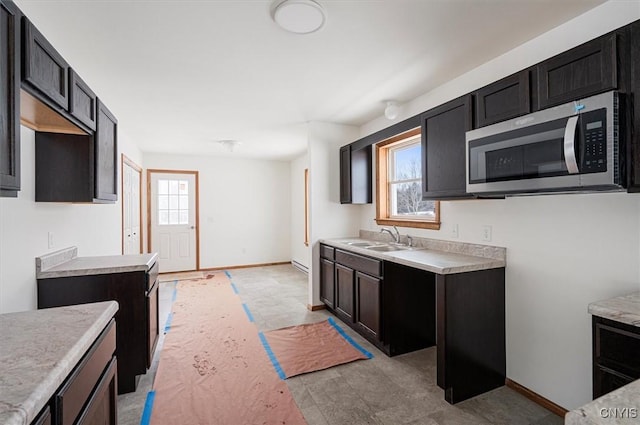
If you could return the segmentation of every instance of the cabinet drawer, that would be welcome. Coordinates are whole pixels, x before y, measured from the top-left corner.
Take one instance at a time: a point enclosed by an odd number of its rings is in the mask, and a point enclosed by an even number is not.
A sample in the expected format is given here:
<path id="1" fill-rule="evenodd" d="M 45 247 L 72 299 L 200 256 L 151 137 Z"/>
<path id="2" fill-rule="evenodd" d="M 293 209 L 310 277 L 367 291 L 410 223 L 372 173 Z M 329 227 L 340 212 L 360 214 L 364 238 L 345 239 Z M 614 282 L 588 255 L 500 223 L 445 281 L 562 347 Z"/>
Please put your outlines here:
<path id="1" fill-rule="evenodd" d="M 624 386 L 634 381 L 635 379 L 615 371 L 602 366 L 596 366 L 594 373 L 594 390 L 593 397 L 594 399 L 599 397 Z"/>
<path id="2" fill-rule="evenodd" d="M 85 404 L 90 397 L 105 369 L 111 360 L 115 351 L 116 345 L 116 329 L 115 322 L 113 319 L 88 352 L 60 391 L 55 396 L 56 409 L 60 425 L 71 425 L 75 423 Z"/>
<path id="3" fill-rule="evenodd" d="M 605 323 L 596 323 L 595 328 L 596 336 L 595 359 L 598 364 L 609 367 L 635 379 L 640 378 L 640 333 L 636 333 Z"/>
<path id="4" fill-rule="evenodd" d="M 375 259 L 358 255 L 337 249 L 335 251 L 335 258 L 336 262 L 349 267 L 357 271 L 378 277 L 382 275 L 382 261 Z"/>
<path id="5" fill-rule="evenodd" d="M 50 425 L 52 424 L 52 420 L 50 408 L 51 407 L 47 406 L 45 408 L 40 414 L 32 423 L 32 425 Z"/>
<path id="6" fill-rule="evenodd" d="M 325 258 L 330 260 L 334 260 L 334 255 L 335 249 L 332 247 L 324 245 L 320 245 L 320 257 Z"/>

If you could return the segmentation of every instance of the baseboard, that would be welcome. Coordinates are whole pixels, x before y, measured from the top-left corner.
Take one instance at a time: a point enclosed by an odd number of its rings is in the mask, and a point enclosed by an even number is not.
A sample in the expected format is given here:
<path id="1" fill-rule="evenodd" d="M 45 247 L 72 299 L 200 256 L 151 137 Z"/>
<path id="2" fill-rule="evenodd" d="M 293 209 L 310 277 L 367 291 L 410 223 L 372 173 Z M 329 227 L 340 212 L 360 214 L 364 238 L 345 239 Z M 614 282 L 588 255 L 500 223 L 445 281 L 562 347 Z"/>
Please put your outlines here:
<path id="1" fill-rule="evenodd" d="M 289 265 L 292 263 L 289 261 L 283 262 L 263 263 L 257 264 L 237 265 L 223 267 L 205 268 L 201 268 L 196 271 L 215 271 L 226 270 L 237 269 L 257 267 L 262 267 L 282 265 Z"/>
<path id="2" fill-rule="evenodd" d="M 307 307 L 308 310 L 312 311 L 316 311 L 326 309 L 326 305 L 324 304 L 316 305 L 312 305 L 308 304 Z"/>
<path id="3" fill-rule="evenodd" d="M 558 416 L 563 417 L 568 413 L 568 410 L 560 406 L 536 393 L 525 387 L 507 378 L 505 381 L 505 385 L 541 406 L 545 408 Z"/>

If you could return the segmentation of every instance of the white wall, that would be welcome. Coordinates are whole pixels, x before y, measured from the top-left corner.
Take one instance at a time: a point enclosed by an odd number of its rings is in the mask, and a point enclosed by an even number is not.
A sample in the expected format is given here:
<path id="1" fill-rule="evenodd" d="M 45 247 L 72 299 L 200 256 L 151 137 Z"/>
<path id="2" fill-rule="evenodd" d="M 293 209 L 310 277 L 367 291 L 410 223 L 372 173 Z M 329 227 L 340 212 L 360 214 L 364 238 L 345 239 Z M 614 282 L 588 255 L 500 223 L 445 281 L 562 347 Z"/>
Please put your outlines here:
<path id="1" fill-rule="evenodd" d="M 308 156 L 306 153 L 291 161 L 290 166 L 291 173 L 290 177 L 291 183 L 291 259 L 309 269 L 310 261 L 310 246 L 305 245 L 305 190 L 304 171 L 309 168 Z"/>
<path id="2" fill-rule="evenodd" d="M 358 139 L 358 127 L 318 122 L 313 122 L 309 124 L 308 138 L 308 155 L 310 174 L 310 241 L 312 248 L 312 258 L 318 258 L 318 240 L 322 238 L 328 238 L 350 236 L 357 236 L 360 225 L 360 219 L 361 205 L 340 205 L 339 180 L 339 147 Z M 319 272 L 312 261 L 310 265 L 309 282 L 309 304 L 313 306 L 322 304 L 319 297 Z"/>
<path id="3" fill-rule="evenodd" d="M 288 162 L 203 156 L 173 155 L 148 153 L 144 155 L 145 169 L 199 170 L 200 234 L 200 269 L 280 262 L 289 262 L 291 258 L 291 207 L 290 166 Z"/>
<path id="4" fill-rule="evenodd" d="M 640 194 L 612 194 L 560 195 L 510 198 L 505 200 L 485 200 L 441 202 L 442 229 L 438 231 L 403 229 L 403 233 L 440 239 L 452 239 L 451 228 L 454 223 L 459 225 L 459 241 L 503 246 L 507 248 L 506 290 L 507 324 L 507 377 L 568 409 L 575 408 L 591 400 L 591 317 L 586 313 L 589 302 L 640 290 Z M 489 83 L 640 18 L 640 2 L 611 1 L 551 31 L 410 102 L 405 106 L 400 120 L 462 95 Z M 372 220 L 375 215 L 374 205 L 368 205 L 361 210 L 361 228 L 375 230 L 379 229 Z M 381 117 L 361 127 L 361 137 L 389 125 L 389 121 Z M 481 239 L 481 225 L 492 225 L 492 242 L 486 242 Z"/>
<path id="5" fill-rule="evenodd" d="M 50 252 L 70 246 L 77 246 L 79 254 L 83 256 L 121 254 L 121 196 L 116 204 L 95 204 L 35 203 L 35 132 L 25 127 L 21 127 L 21 190 L 16 198 L 0 198 L 0 313 L 30 310 L 37 308 L 36 296 L 35 257 Z M 119 149 L 131 158 L 140 160 L 140 152 L 124 138 L 119 139 Z M 48 232 L 52 232 L 54 245 L 52 249 L 48 249 Z M 121 172 L 120 167 L 118 171 L 120 179 Z"/>

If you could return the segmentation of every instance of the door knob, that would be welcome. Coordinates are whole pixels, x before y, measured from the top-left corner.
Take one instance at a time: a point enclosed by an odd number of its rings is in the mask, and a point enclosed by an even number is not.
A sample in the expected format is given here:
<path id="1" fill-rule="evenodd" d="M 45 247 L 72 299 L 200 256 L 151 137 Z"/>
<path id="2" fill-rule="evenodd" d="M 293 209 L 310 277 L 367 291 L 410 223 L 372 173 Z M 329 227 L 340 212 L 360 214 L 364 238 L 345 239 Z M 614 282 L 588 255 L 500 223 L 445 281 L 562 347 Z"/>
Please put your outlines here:
<path id="1" fill-rule="evenodd" d="M 195 226 L 190 226 L 190 229 L 195 229 Z"/>

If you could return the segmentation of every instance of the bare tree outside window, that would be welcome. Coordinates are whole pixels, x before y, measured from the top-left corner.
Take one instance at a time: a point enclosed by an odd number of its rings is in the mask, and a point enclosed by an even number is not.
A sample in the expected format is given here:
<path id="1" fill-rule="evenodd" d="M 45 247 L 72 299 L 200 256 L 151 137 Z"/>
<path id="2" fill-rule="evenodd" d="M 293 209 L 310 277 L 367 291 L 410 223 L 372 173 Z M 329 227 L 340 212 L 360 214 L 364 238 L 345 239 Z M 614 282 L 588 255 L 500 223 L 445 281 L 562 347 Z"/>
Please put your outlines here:
<path id="1" fill-rule="evenodd" d="M 422 201 L 422 190 L 421 149 L 420 140 L 418 139 L 396 147 L 389 148 L 389 165 L 390 175 L 388 181 L 389 190 L 390 210 L 391 216 L 415 216 L 425 218 L 432 218 L 435 214 L 435 201 Z"/>

